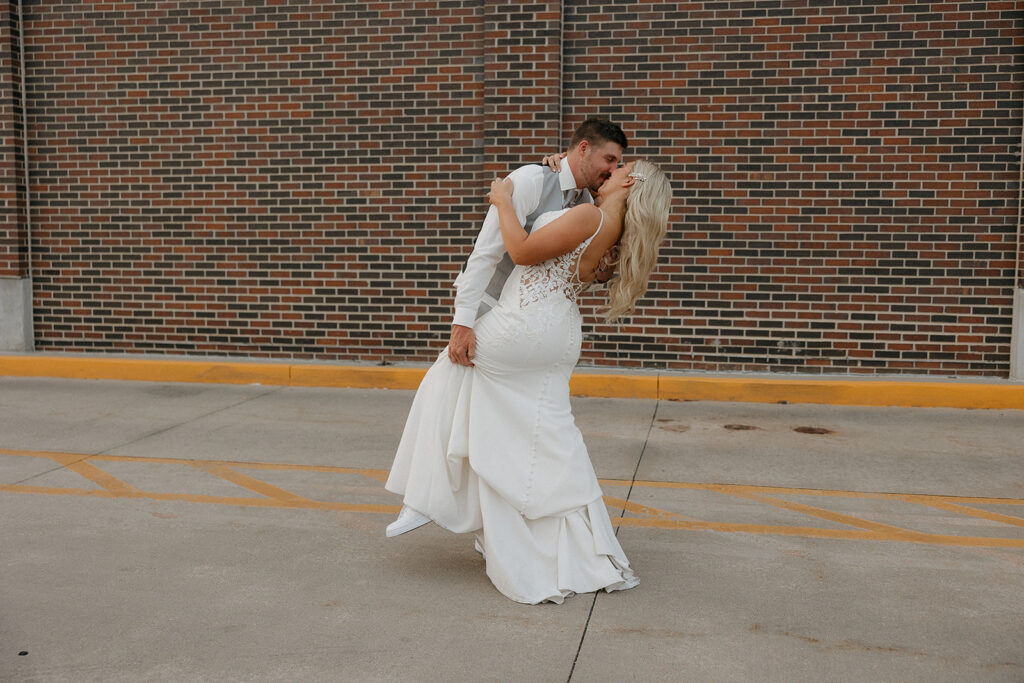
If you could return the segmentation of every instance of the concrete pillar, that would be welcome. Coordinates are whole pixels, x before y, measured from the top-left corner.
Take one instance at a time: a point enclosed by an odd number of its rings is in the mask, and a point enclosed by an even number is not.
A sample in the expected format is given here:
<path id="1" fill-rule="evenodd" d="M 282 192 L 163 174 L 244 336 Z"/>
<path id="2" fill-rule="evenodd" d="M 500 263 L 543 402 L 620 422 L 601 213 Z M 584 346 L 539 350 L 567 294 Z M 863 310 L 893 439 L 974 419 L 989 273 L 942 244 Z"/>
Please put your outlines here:
<path id="1" fill-rule="evenodd" d="M 0 351 L 33 351 L 32 312 L 31 302 L 32 298 L 31 280 L 27 278 L 0 277 Z"/>

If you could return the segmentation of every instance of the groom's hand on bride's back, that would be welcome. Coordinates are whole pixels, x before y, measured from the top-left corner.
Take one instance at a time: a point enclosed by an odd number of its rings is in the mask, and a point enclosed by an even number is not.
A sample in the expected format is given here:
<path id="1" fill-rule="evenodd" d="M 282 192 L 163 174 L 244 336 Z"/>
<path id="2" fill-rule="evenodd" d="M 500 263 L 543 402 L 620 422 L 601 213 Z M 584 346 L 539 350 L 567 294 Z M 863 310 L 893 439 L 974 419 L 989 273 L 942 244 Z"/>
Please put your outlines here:
<path id="1" fill-rule="evenodd" d="M 600 283 L 604 284 L 608 282 L 614 274 L 619 258 L 619 249 L 617 245 L 612 245 L 603 255 L 595 270 L 595 280 Z"/>
<path id="2" fill-rule="evenodd" d="M 475 355 L 475 334 L 472 328 L 459 325 L 453 325 L 448 348 L 448 352 L 449 358 L 452 363 L 468 366 L 473 366 L 472 360 Z"/>

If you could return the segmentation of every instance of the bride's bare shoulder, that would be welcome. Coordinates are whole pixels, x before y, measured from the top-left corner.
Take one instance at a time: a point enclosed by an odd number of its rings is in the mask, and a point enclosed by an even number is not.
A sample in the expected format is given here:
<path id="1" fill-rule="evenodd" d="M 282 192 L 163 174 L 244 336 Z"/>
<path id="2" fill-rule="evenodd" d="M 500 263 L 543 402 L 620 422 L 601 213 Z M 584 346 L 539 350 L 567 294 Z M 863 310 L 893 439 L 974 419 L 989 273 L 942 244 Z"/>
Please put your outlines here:
<path id="1" fill-rule="evenodd" d="M 579 220 L 590 221 L 599 221 L 601 218 L 601 210 L 592 204 L 586 203 L 582 203 L 570 209 L 567 214 L 575 217 Z"/>

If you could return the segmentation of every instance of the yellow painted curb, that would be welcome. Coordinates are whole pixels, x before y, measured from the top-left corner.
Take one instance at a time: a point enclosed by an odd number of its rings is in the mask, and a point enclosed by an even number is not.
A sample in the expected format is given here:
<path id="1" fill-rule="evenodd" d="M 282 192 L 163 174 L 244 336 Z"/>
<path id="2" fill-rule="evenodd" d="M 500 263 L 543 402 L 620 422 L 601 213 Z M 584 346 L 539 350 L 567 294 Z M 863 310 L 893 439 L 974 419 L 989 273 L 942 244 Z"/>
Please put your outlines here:
<path id="1" fill-rule="evenodd" d="M 614 398 L 640 398 L 683 401 L 717 401 L 913 407 L 935 407 L 1024 410 L 1024 385 L 999 383 L 896 381 L 880 380 L 707 377 L 680 376 L 657 373 L 628 375 L 581 372 L 573 374 L 569 385 L 573 395 Z M 195 382 L 287 386 L 416 389 L 427 369 L 366 366 L 325 365 L 306 363 L 240 362 L 184 359 L 178 360 L 84 356 L 58 356 L 23 354 L 0 354 L 0 376 L 44 377 L 172 382 Z"/>
<path id="2" fill-rule="evenodd" d="M 658 398 L 659 377 L 655 374 L 645 375 L 633 375 L 582 373 L 574 373 L 570 380 L 570 390 L 572 395 L 581 396 L 616 398 L 645 398 L 654 399 Z"/>
<path id="3" fill-rule="evenodd" d="M 0 376 L 28 376 L 88 379 L 138 380 L 160 382 L 206 382 L 210 383 L 288 385 L 290 366 L 286 364 L 252 363 L 212 361 L 187 361 L 152 359 L 81 357 L 64 356 L 0 355 Z"/>
<path id="4" fill-rule="evenodd" d="M 417 389 L 427 369 L 384 367 L 305 365 L 292 365 L 291 370 L 291 377 L 288 385 L 296 386 L 396 389 Z"/>
<path id="5" fill-rule="evenodd" d="M 945 382 L 886 381 L 870 379 L 861 380 L 729 378 L 699 378 L 671 376 L 660 376 L 658 397 L 667 400 L 687 400 L 785 403 L 909 407 L 937 407 L 987 409 L 1024 409 L 1024 385 Z"/>

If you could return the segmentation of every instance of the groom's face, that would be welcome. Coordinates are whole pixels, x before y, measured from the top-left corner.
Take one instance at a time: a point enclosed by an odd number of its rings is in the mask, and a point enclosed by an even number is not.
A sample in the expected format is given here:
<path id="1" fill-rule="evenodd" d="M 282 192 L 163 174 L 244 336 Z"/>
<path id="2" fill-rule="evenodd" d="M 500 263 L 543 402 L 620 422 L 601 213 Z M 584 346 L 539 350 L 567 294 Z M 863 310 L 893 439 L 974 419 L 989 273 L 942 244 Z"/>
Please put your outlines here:
<path id="1" fill-rule="evenodd" d="M 619 165 L 622 159 L 623 149 L 617 142 L 605 141 L 594 145 L 587 144 L 586 148 L 583 152 L 580 166 L 580 170 L 583 181 L 592 194 L 596 194 L 601 185 L 610 177 L 612 173 Z"/>

